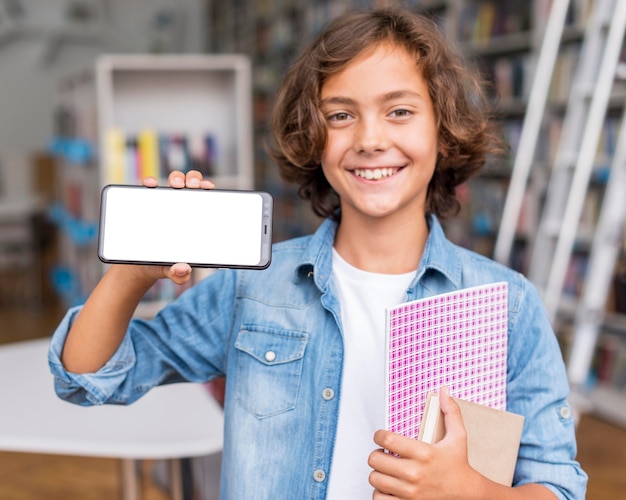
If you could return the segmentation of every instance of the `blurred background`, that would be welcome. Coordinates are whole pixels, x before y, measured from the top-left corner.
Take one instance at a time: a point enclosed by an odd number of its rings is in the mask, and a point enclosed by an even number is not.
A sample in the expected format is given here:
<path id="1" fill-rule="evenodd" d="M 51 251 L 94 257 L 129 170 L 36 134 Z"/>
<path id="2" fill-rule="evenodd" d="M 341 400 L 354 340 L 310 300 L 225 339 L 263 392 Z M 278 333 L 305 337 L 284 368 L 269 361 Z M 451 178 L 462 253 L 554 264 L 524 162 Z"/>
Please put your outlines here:
<path id="1" fill-rule="evenodd" d="M 529 276 L 544 295 L 568 367 L 578 421 L 579 460 L 590 475 L 588 499 L 626 499 L 626 208 L 608 192 L 625 167 L 618 145 L 625 100 L 622 62 L 624 25 L 620 0 L 534 0 L 522 3 L 503 0 L 417 1 L 331 0 L 0 0 L 0 345 L 48 337 L 69 306 L 82 303 L 104 270 L 96 255 L 99 192 L 106 183 L 135 183 L 147 173 L 164 178 L 171 169 L 199 168 L 220 187 L 267 190 L 275 197 L 275 241 L 311 232 L 320 222 L 279 177 L 264 148 L 269 141 L 268 120 L 278 84 L 297 53 L 329 20 L 348 9 L 402 4 L 430 16 L 489 82 L 494 115 L 511 150 L 502 159 L 490 159 L 482 174 L 458 189 L 463 211 L 444 225 L 451 240 L 503 262 Z M 116 498 L 121 488 L 118 460 L 0 451 L 0 499 Z M 168 284 L 160 284 L 150 291 L 137 314 L 148 316 L 182 291 Z M 143 463 L 145 499 L 168 498 L 167 490 L 159 481 L 157 463 Z M 575 91 L 577 85 L 593 90 L 581 98 Z M 604 221 L 602 212 L 614 214 L 613 220 Z"/>

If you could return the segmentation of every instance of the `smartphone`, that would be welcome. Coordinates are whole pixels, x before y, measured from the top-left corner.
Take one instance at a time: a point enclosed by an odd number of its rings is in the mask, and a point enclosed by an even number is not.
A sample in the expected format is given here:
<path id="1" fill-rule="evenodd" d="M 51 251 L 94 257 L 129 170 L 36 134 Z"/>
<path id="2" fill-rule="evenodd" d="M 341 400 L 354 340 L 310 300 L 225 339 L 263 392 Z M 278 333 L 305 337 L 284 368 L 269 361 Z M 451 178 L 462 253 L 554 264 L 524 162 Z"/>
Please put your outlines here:
<path id="1" fill-rule="evenodd" d="M 183 261 L 195 267 L 263 269 L 269 266 L 271 259 L 273 201 L 271 194 L 262 191 L 183 189 L 126 185 L 106 185 L 101 192 L 98 243 L 98 258 L 105 263 L 119 263 L 169 265 Z"/>

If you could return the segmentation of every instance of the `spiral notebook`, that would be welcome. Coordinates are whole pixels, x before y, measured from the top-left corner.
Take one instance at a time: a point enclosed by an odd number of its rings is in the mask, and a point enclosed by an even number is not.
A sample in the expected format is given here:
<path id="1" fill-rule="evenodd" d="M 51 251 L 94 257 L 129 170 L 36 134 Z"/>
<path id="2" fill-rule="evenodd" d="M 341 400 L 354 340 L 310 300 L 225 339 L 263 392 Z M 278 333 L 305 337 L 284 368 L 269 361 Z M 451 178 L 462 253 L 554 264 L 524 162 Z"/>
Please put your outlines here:
<path id="1" fill-rule="evenodd" d="M 428 393 L 436 391 L 443 385 L 447 385 L 452 396 L 501 410 L 506 409 L 507 318 L 508 306 L 508 285 L 505 281 L 463 289 L 409 302 L 387 309 L 386 322 L 387 348 L 386 365 L 387 383 L 387 429 L 414 439 L 418 436 Z"/>

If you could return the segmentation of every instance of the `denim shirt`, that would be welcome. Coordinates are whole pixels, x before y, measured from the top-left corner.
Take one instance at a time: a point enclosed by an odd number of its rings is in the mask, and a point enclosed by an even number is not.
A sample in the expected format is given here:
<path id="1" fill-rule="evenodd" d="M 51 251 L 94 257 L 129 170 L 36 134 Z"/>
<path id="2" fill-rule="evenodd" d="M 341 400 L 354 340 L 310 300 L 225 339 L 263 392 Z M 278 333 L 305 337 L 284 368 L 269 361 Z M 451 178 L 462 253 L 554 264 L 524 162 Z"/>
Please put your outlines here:
<path id="1" fill-rule="evenodd" d="M 156 385 L 183 381 L 204 382 L 226 374 L 228 383 L 225 400 L 225 433 L 221 487 L 221 499 L 325 499 L 330 470 L 339 408 L 343 353 L 341 316 L 332 278 L 331 253 L 337 224 L 327 219 L 314 234 L 274 245 L 271 267 L 263 271 L 223 270 L 208 276 L 167 306 L 149 321 L 134 318 L 118 351 L 98 373 L 78 375 L 65 372 L 59 358 L 66 334 L 80 308 L 71 308 L 53 336 L 49 359 L 58 395 L 69 401 L 84 405 L 133 402 Z M 584 499 L 587 477 L 574 459 L 576 451 L 573 414 L 567 402 L 568 385 L 559 347 L 536 290 L 523 276 L 486 258 L 449 243 L 435 217 L 429 215 L 430 234 L 416 275 L 406 293 L 406 301 L 491 282 L 508 281 L 509 287 L 507 410 L 526 416 L 513 484 L 542 483 L 562 499 Z"/>

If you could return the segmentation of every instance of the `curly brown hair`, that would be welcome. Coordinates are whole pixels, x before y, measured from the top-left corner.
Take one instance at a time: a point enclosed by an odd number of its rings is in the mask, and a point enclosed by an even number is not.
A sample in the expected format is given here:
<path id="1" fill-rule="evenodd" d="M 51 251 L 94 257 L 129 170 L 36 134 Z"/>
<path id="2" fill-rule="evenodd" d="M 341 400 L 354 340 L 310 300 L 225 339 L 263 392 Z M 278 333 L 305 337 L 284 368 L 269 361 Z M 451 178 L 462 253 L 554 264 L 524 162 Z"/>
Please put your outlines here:
<path id="1" fill-rule="evenodd" d="M 482 168 L 488 155 L 501 151 L 501 142 L 488 115 L 488 108 L 481 78 L 467 68 L 432 20 L 408 10 L 392 8 L 384 8 L 365 12 L 349 12 L 335 19 L 304 51 L 289 70 L 278 93 L 271 120 L 274 145 L 268 152 L 278 163 L 281 176 L 286 180 L 297 184 L 299 197 L 310 201 L 314 212 L 321 217 L 335 216 L 340 201 L 322 172 L 320 161 L 327 139 L 326 122 L 320 110 L 320 95 L 322 86 L 328 77 L 342 71 L 351 61 L 374 45 L 389 42 L 405 49 L 415 56 L 416 63 L 428 85 L 435 112 L 439 134 L 439 153 L 435 171 L 428 188 L 426 209 L 444 219 L 456 214 L 460 207 L 455 188 L 465 182 Z"/>

